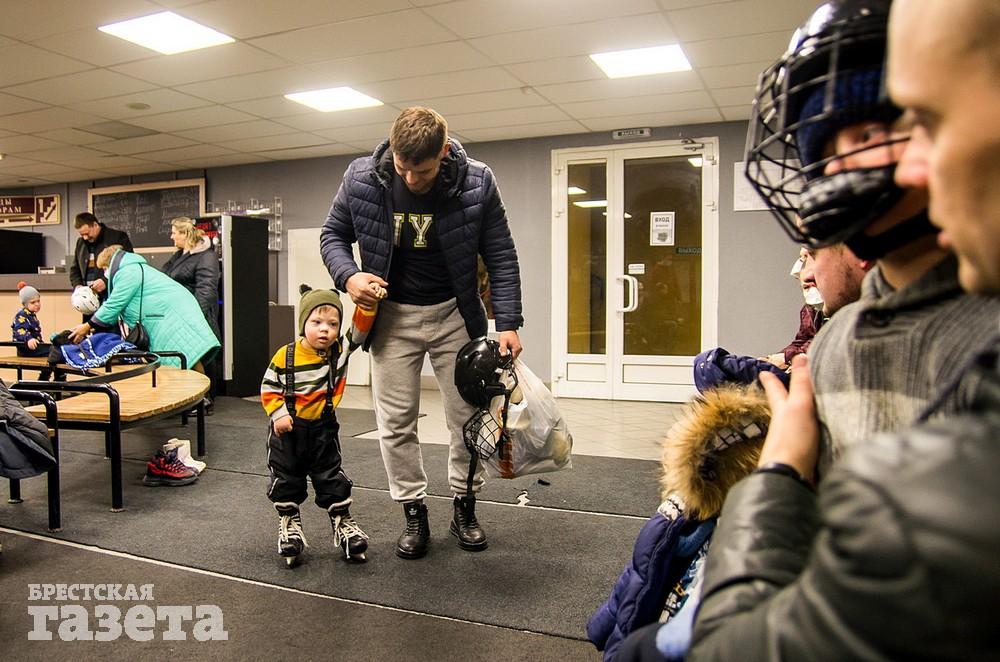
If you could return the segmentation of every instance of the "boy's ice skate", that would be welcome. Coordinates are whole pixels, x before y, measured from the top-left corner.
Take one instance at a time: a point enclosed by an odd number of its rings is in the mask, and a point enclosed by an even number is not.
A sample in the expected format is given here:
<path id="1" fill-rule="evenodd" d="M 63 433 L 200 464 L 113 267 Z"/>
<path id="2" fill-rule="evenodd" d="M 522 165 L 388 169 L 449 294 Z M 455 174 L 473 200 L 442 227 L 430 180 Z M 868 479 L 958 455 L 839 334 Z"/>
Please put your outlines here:
<path id="1" fill-rule="evenodd" d="M 342 548 L 348 561 L 365 563 L 369 536 L 364 532 L 350 514 L 349 507 L 352 501 L 348 500 L 332 505 L 328 508 L 334 535 L 334 544 Z"/>
<path id="2" fill-rule="evenodd" d="M 302 527 L 298 505 L 290 502 L 281 502 L 273 504 L 280 517 L 278 543 L 279 554 L 284 558 L 289 568 L 295 567 L 298 563 L 300 555 L 307 544 Z"/>

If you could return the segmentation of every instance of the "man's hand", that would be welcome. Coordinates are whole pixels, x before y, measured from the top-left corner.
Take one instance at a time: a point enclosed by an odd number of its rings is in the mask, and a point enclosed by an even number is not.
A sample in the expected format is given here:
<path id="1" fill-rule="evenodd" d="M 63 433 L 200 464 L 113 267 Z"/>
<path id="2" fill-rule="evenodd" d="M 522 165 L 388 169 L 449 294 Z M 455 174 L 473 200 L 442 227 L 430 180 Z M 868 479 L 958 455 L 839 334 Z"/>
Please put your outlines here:
<path id="1" fill-rule="evenodd" d="M 783 463 L 795 468 L 804 479 L 815 482 L 815 470 L 819 452 L 819 431 L 813 398 L 813 388 L 806 355 L 801 354 L 793 357 L 790 389 L 786 392 L 778 377 L 768 372 L 762 372 L 759 378 L 765 389 L 771 411 L 771 420 L 767 436 L 762 449 L 758 466 L 763 466 L 772 463 Z"/>
<path id="2" fill-rule="evenodd" d="M 106 290 L 106 285 L 104 280 L 100 279 L 95 279 L 90 285 L 91 289 L 96 293 L 100 294 Z"/>
<path id="3" fill-rule="evenodd" d="M 291 415 L 286 415 L 277 419 L 273 422 L 273 426 L 275 434 L 280 435 L 290 432 L 293 428 L 293 419 Z"/>
<path id="4" fill-rule="evenodd" d="M 500 332 L 498 340 L 500 354 L 505 357 L 509 352 L 515 360 L 522 351 L 522 347 L 517 330 L 506 331 Z"/>
<path id="5" fill-rule="evenodd" d="M 26 343 L 29 350 L 34 350 L 38 347 L 39 343 L 39 341 L 38 340 L 34 338 L 30 338 Z"/>
<path id="6" fill-rule="evenodd" d="M 348 293 L 356 305 L 364 310 L 372 310 L 380 299 L 385 298 L 386 292 L 384 288 L 388 286 L 387 282 L 373 274 L 365 272 L 357 272 L 348 279 L 345 285 Z"/>
<path id="7" fill-rule="evenodd" d="M 83 323 L 72 330 L 69 337 L 70 343 L 79 344 L 88 335 L 92 328 L 88 323 Z"/>

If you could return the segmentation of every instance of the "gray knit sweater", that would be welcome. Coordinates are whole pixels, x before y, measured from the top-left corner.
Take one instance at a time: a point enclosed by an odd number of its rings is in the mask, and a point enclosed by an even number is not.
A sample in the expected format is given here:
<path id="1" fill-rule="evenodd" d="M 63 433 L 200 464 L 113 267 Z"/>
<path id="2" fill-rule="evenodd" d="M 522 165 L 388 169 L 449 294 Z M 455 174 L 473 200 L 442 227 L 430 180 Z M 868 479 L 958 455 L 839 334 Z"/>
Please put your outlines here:
<path id="1" fill-rule="evenodd" d="M 923 275 L 919 280 L 896 292 L 885 280 L 877 267 L 863 281 L 861 300 L 842 308 L 819 332 L 809 351 L 822 437 L 819 472 L 825 476 L 831 463 L 848 447 L 870 438 L 874 433 L 897 430 L 914 422 L 939 391 L 956 381 L 958 385 L 935 410 L 935 416 L 967 410 L 982 381 L 974 375 L 962 374 L 967 357 L 994 338 L 1000 324 L 1000 299 L 963 293 L 957 281 L 957 261 L 950 256 Z"/>

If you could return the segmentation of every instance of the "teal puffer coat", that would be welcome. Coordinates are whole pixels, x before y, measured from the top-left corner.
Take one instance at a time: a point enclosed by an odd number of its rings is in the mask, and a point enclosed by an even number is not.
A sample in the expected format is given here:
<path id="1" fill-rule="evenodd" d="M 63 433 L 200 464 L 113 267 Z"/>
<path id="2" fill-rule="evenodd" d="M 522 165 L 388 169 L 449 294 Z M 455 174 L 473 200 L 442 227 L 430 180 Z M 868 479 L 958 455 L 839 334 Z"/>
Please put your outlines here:
<path id="1" fill-rule="evenodd" d="M 148 265 L 142 256 L 120 250 L 113 257 L 109 266 L 109 296 L 93 316 L 100 325 L 115 327 L 120 315 L 129 327 L 139 320 L 141 304 L 142 323 L 149 335 L 151 351 L 179 351 L 185 355 L 189 368 L 221 346 L 205 319 L 197 301 L 186 288 L 156 269 Z M 163 365 L 179 365 L 177 359 L 163 358 Z"/>

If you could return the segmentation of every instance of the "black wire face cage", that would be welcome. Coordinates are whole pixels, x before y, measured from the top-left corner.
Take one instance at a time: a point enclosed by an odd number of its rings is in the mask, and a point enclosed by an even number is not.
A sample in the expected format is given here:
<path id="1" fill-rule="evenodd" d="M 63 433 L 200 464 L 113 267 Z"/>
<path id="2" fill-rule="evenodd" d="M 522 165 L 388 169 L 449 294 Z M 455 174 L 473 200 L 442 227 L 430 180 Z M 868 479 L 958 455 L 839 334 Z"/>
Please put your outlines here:
<path id="1" fill-rule="evenodd" d="M 503 370 L 501 380 L 504 385 L 504 392 L 502 396 L 502 402 L 500 396 L 493 398 L 488 409 L 479 409 L 471 416 L 463 426 L 463 440 L 470 454 L 475 454 L 484 460 L 488 460 L 498 450 L 511 443 L 510 437 L 506 429 L 508 412 L 511 396 L 518 383 L 515 371 L 511 367 Z M 494 405 L 499 402 L 499 406 Z"/>
<path id="2" fill-rule="evenodd" d="M 859 152 L 821 156 L 804 153 L 798 138 L 810 132 L 823 131 L 826 126 L 840 127 L 866 120 L 893 121 L 900 112 L 888 101 L 884 88 L 876 102 L 862 105 L 846 97 L 845 84 L 852 75 L 870 73 L 883 67 L 886 39 L 885 16 L 874 16 L 844 21 L 824 27 L 822 35 L 814 36 L 797 31 L 785 56 L 761 74 L 752 107 L 747 139 L 745 173 L 751 184 L 764 199 L 786 233 L 796 242 L 812 247 L 827 246 L 842 241 L 865 227 L 877 218 L 868 202 L 847 208 L 855 198 L 850 192 L 830 189 L 853 189 L 858 183 L 858 177 L 824 181 L 824 170 L 831 161 Z M 809 203 L 803 209 L 803 193 L 811 193 L 813 202 L 820 198 L 822 213 L 809 213 Z M 902 139 L 887 138 L 883 143 L 866 145 L 863 150 L 886 148 Z M 810 98 L 818 96 L 822 92 L 822 104 L 809 103 L 807 115 L 802 112 Z M 836 203 L 831 210 L 830 198 Z"/>

